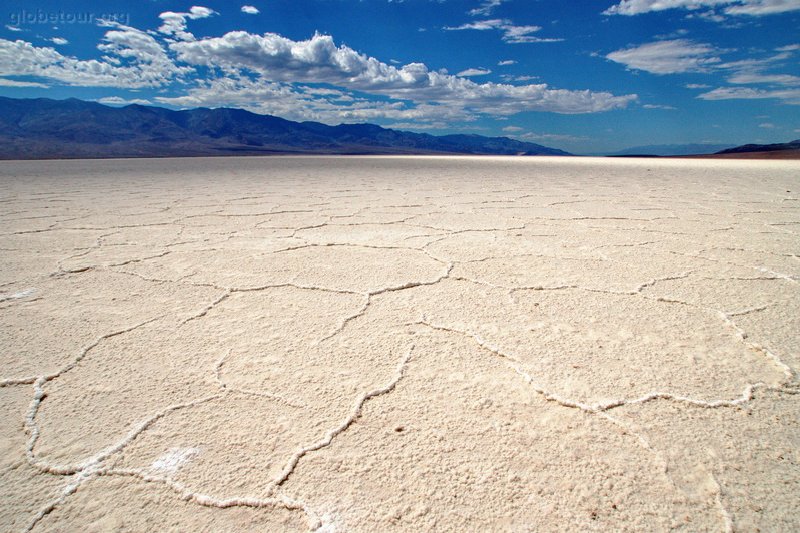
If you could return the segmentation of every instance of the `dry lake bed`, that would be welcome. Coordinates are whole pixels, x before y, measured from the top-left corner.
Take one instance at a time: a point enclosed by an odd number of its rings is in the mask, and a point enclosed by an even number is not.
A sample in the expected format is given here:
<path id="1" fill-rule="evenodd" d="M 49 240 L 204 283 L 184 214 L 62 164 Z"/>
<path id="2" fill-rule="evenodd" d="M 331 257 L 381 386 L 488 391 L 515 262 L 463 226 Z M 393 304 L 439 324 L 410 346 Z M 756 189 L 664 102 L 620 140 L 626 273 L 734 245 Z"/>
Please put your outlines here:
<path id="1" fill-rule="evenodd" d="M 800 527 L 800 170 L 798 162 L 545 158 L 278 157 L 262 158 L 0 162 L 0 531 L 797 531 Z"/>

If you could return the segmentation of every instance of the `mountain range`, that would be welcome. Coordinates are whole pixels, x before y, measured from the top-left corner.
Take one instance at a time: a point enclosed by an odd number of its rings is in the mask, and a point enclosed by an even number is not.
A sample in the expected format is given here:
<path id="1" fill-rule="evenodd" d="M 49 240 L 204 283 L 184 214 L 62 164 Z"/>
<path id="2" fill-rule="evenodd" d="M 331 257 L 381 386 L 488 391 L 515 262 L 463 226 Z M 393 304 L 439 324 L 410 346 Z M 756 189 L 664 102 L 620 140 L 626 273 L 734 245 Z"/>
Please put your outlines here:
<path id="1" fill-rule="evenodd" d="M 748 144 L 719 151 L 717 154 L 722 155 L 747 154 L 752 153 L 792 152 L 800 151 L 800 139 L 785 143 L 765 144 Z"/>
<path id="2" fill-rule="evenodd" d="M 0 159 L 29 159 L 196 156 L 292 154 L 463 154 L 486 155 L 572 155 L 561 150 L 505 137 L 489 137 L 471 134 L 434 135 L 396 130 L 372 124 L 343 124 L 332 126 L 316 122 L 298 122 L 233 108 L 199 108 L 177 111 L 159 107 L 134 104 L 121 107 L 112 107 L 95 102 L 76 99 L 56 100 L 44 98 L 20 99 L 0 97 Z M 638 146 L 612 153 L 590 155 L 629 156 L 681 156 L 745 158 L 800 158 L 800 139 L 788 143 L 770 144 L 725 145 L 697 144 Z"/>
<path id="3" fill-rule="evenodd" d="M 733 148 L 734 144 L 716 144 L 695 143 L 691 144 L 672 144 L 636 146 L 610 153 L 603 153 L 602 155 L 619 157 L 648 156 L 679 156 L 715 153 L 725 149 Z"/>
<path id="4" fill-rule="evenodd" d="M 111 107 L 95 102 L 72 99 L 16 99 L 0 97 L 0 159 L 94 158 L 290 154 L 471 154 L 494 155 L 571 155 L 564 151 L 504 137 L 486 137 L 478 135 L 433 135 L 394 130 L 371 124 L 344 124 L 333 126 L 315 122 L 296 122 L 273 116 L 257 114 L 241 109 L 220 108 L 216 109 L 200 108 L 178 111 L 134 104 L 123 107 Z"/>

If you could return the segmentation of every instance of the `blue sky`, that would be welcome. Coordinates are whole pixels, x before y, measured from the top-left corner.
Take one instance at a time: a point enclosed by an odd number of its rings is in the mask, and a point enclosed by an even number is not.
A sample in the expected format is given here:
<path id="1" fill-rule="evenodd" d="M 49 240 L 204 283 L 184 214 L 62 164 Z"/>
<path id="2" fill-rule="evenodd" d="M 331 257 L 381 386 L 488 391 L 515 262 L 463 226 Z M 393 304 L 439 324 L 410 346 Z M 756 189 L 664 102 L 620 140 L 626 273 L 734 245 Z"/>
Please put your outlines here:
<path id="1" fill-rule="evenodd" d="M 800 0 L 393 0 L 249 0 L 242 2 L 196 0 L 198 4 L 162 0 L 61 2 L 6 0 L 0 30 L 0 95 L 14 97 L 82 98 L 117 105 L 134 102 L 175 108 L 228 106 L 300 120 L 314 120 L 328 123 L 363 122 L 436 134 L 459 132 L 509 136 L 579 153 L 609 151 L 644 144 L 781 142 L 800 137 Z"/>

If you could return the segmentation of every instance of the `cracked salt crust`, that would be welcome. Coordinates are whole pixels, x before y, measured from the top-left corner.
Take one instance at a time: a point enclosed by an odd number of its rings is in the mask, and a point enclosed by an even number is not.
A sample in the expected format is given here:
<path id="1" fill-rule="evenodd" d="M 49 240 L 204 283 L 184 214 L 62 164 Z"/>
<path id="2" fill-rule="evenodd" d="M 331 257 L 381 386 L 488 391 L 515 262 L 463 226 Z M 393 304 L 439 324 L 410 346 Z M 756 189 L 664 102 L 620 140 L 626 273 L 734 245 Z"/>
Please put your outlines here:
<path id="1" fill-rule="evenodd" d="M 36 294 L 37 290 L 36 288 L 27 288 L 20 291 L 4 294 L 0 294 L 0 302 L 25 298 Z"/>
<path id="2" fill-rule="evenodd" d="M 200 453 L 200 450 L 195 448 L 172 448 L 160 456 L 151 464 L 150 469 L 158 473 L 174 474 L 183 466 L 190 461 L 196 455 Z"/>
<path id="3" fill-rule="evenodd" d="M 43 162 L 4 162 L 0 167 L 2 275 L 0 279 L 1 530 L 15 531 L 112 530 L 340 531 L 497 530 L 791 530 L 800 528 L 794 503 L 800 496 L 800 355 L 797 340 L 800 204 L 796 201 L 797 165 L 792 162 L 643 161 L 554 158 L 389 158 L 249 158 Z"/>

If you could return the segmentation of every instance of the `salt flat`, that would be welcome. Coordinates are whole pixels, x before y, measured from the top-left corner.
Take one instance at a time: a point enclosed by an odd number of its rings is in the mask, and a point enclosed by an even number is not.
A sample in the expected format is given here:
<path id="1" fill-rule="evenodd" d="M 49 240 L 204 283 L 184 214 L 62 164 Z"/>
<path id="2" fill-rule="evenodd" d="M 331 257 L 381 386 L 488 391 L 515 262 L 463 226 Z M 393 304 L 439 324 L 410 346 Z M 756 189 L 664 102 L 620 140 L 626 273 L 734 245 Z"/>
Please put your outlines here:
<path id="1" fill-rule="evenodd" d="M 487 531 L 788 531 L 800 529 L 800 335 L 800 165 L 796 162 L 494 158 L 299 157 L 27 162 L 0 163 L 0 362 L 0 531 Z"/>

